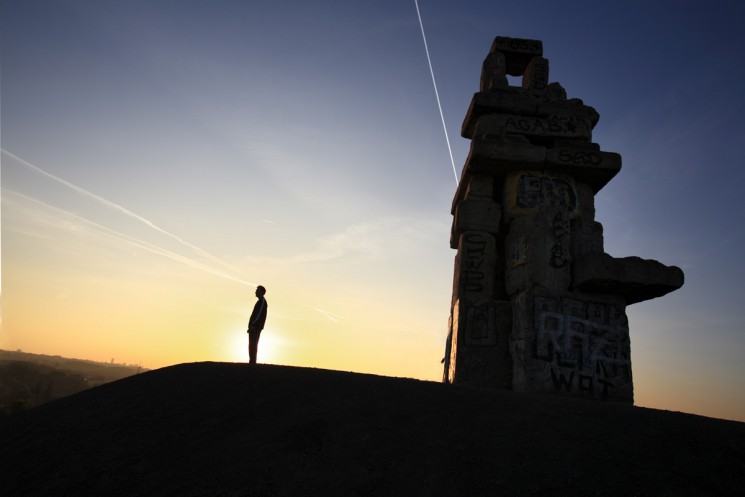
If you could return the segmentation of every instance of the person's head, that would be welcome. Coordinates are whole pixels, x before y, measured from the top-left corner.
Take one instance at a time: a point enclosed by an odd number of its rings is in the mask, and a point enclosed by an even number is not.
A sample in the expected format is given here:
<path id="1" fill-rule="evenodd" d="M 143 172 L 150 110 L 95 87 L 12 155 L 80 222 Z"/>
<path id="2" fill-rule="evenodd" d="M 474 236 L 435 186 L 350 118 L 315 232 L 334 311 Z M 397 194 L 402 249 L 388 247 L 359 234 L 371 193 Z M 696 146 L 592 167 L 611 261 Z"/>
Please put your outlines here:
<path id="1" fill-rule="evenodd" d="M 258 285 L 256 289 L 255 295 L 258 297 L 262 297 L 266 294 L 266 290 L 264 286 L 260 285 Z"/>

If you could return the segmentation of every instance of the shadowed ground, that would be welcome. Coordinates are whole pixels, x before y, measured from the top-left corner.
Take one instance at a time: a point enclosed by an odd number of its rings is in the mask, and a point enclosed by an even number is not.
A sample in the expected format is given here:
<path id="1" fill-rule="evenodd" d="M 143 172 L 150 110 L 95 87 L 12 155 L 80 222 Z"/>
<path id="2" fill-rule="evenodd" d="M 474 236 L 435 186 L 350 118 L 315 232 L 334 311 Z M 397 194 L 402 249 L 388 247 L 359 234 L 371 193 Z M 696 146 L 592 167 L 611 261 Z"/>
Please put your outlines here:
<path id="1" fill-rule="evenodd" d="M 0 495 L 101 496 L 251 496 L 255 495 L 390 496 L 675 496 L 738 495 L 745 484 L 745 424 L 671 412 L 602 403 L 442 385 L 437 383 L 322 370 L 262 365 L 252 368 L 243 364 L 197 363 L 174 366 L 127 378 L 0 420 Z"/>

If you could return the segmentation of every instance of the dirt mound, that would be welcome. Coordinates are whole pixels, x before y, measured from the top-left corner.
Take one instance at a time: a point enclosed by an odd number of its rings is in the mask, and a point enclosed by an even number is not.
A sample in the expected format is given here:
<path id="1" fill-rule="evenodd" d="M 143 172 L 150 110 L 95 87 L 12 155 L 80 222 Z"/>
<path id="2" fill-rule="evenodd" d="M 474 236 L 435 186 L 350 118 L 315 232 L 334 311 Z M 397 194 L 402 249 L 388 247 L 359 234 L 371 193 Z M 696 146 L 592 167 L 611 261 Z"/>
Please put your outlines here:
<path id="1" fill-rule="evenodd" d="M 261 365 L 251 368 L 244 364 L 194 363 L 161 369 L 107 384 L 0 420 L 0 495 L 193 496 L 315 495 L 448 496 L 506 495 L 590 496 L 738 495 L 745 484 L 745 424 L 684 414 L 603 403 L 443 385 L 437 383 L 313 369 Z"/>

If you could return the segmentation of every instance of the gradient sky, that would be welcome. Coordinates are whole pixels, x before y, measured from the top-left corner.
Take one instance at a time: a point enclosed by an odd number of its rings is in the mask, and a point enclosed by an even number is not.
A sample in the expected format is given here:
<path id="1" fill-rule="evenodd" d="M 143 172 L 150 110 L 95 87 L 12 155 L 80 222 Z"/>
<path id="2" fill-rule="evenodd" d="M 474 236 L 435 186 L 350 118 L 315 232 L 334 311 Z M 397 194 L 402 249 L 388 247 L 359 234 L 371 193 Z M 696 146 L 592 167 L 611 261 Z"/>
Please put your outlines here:
<path id="1" fill-rule="evenodd" d="M 439 380 L 447 328 L 455 252 L 449 248 L 450 208 L 455 182 L 413 0 L 215 1 L 155 0 L 1 0 L 2 318 L 0 348 L 160 367 L 185 361 L 246 361 L 246 326 L 256 283 L 268 287 L 269 317 L 260 348 L 260 361 Z M 478 89 L 481 64 L 495 35 L 542 39 L 551 67 L 550 79 L 601 113 L 593 141 L 623 156 L 623 171 L 596 196 L 597 218 L 604 226 L 606 252 L 618 257 L 638 256 L 681 267 L 687 276 L 684 288 L 667 296 L 628 307 L 636 404 L 745 421 L 745 231 L 743 221 L 745 110 L 745 6 L 737 1 L 524 2 L 421 0 L 420 7 L 456 168 L 459 175 L 471 143 L 458 134 L 472 95 Z"/>

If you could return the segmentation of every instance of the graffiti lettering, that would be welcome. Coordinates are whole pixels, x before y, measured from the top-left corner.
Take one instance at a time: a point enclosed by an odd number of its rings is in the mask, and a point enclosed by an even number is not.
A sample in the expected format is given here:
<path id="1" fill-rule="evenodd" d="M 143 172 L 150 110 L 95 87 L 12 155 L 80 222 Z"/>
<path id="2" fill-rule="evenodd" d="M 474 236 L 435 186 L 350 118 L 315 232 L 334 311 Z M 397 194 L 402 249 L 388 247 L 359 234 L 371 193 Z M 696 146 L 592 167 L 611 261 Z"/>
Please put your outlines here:
<path id="1" fill-rule="evenodd" d="M 465 319 L 466 335 L 466 345 L 496 345 L 496 329 L 495 312 L 493 307 L 488 305 L 470 306 L 466 309 Z"/>
<path id="2" fill-rule="evenodd" d="M 497 37 L 494 42 L 492 47 L 492 51 L 505 50 L 514 51 L 533 52 L 539 54 L 542 52 L 542 41 L 525 39 L 502 37 Z"/>
<path id="3" fill-rule="evenodd" d="M 542 58 L 534 58 L 529 67 L 530 76 L 526 72 L 526 77 L 528 77 L 528 84 L 531 89 L 538 90 L 543 90 L 548 83 L 548 61 Z"/>
<path id="4" fill-rule="evenodd" d="M 578 392 L 585 392 L 593 396 L 605 398 L 611 389 L 631 381 L 630 356 L 630 347 L 627 327 L 604 324 L 602 319 L 608 315 L 605 304 L 595 303 L 587 303 L 587 309 L 600 320 L 582 318 L 558 312 L 541 310 L 539 314 L 535 347 L 535 358 L 550 363 L 552 383 L 556 390 L 576 388 Z"/>
<path id="5" fill-rule="evenodd" d="M 486 290 L 484 283 L 486 279 L 486 275 L 485 270 L 488 265 L 486 262 L 488 242 L 485 234 L 471 232 L 464 235 L 460 253 L 461 263 L 461 271 L 459 281 L 462 296 L 467 296 L 480 293 Z"/>
<path id="6" fill-rule="evenodd" d="M 524 117 L 514 117 L 510 116 L 505 118 L 504 123 L 504 128 L 507 133 L 518 133 L 537 136 L 565 136 L 570 137 L 587 136 L 590 132 L 591 127 L 588 122 L 581 118 L 560 116 L 553 116 L 549 119 Z"/>
<path id="7" fill-rule="evenodd" d="M 557 212 L 553 219 L 551 226 L 551 231 L 553 235 L 557 240 L 553 245 L 551 249 L 551 253 L 549 261 L 549 265 L 554 268 L 561 268 L 567 265 L 570 261 L 568 246 L 568 237 L 570 228 L 568 219 L 564 216 L 562 212 Z"/>
<path id="8" fill-rule="evenodd" d="M 567 208 L 570 212 L 575 210 L 577 203 L 577 196 L 573 186 L 566 180 L 549 176 L 538 176 L 525 174 L 520 176 L 517 183 L 516 202 L 518 208 L 529 209 L 539 208 L 558 207 Z"/>
<path id="9" fill-rule="evenodd" d="M 562 386 L 566 391 L 570 392 L 571 390 L 575 372 L 570 370 L 568 379 L 564 374 L 564 371 L 560 370 L 556 368 L 551 368 L 551 376 L 553 384 L 556 390 L 561 390 Z"/>
<path id="10" fill-rule="evenodd" d="M 592 151 L 569 149 L 560 149 L 558 153 L 558 161 L 578 165 L 591 165 L 595 166 L 602 163 L 602 158 L 600 154 Z"/>
<path id="11" fill-rule="evenodd" d="M 551 251 L 551 256 L 549 261 L 549 265 L 554 268 L 560 268 L 565 266 L 569 262 L 565 257 L 563 244 L 561 240 L 559 240 L 552 246 Z"/>
<path id="12" fill-rule="evenodd" d="M 558 238 L 563 236 L 569 233 L 569 223 L 568 221 L 561 212 L 557 212 L 552 221 L 552 232 L 553 236 Z"/>
<path id="13" fill-rule="evenodd" d="M 521 237 L 510 244 L 510 262 L 512 269 L 528 263 L 528 242 L 525 237 Z"/>
<path id="14" fill-rule="evenodd" d="M 466 259 L 465 264 L 466 269 L 471 270 L 477 270 L 481 267 L 484 262 L 484 260 L 472 260 Z"/>

